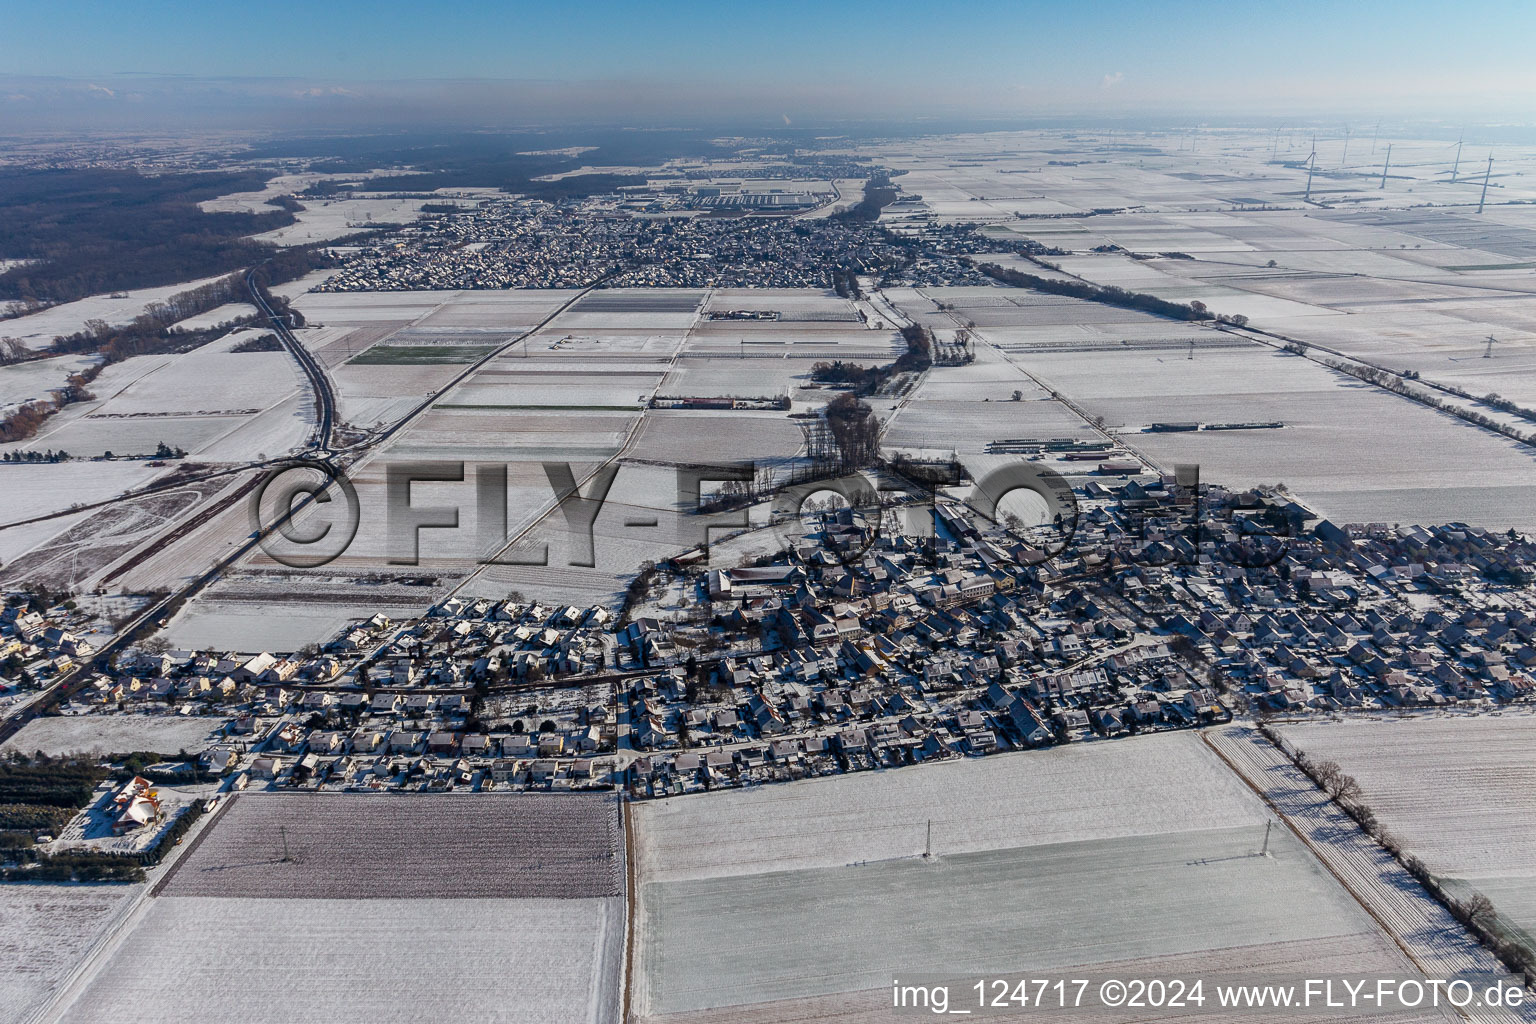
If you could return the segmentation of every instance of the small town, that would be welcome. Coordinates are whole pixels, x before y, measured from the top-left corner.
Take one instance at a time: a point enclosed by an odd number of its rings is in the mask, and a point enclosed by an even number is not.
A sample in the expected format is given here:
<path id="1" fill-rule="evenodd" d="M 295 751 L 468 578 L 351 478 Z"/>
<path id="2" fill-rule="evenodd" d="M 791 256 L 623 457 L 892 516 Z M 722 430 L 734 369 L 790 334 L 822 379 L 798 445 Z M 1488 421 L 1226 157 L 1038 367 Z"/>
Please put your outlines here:
<path id="1" fill-rule="evenodd" d="M 237 791 L 248 787 L 410 791 L 622 788 L 638 799 L 1203 726 L 1246 712 L 1332 714 L 1427 707 L 1491 711 L 1536 697 L 1536 613 L 1526 588 L 1536 569 L 1536 546 L 1520 536 L 1454 526 L 1397 530 L 1382 524 L 1333 525 L 1281 493 L 1239 492 L 1145 475 L 1083 485 L 1072 544 L 1047 561 L 1034 541 L 943 498 L 933 504 L 931 537 L 879 531 L 853 559 L 836 541 L 853 529 L 850 511 L 824 515 L 817 532 L 762 565 L 704 570 L 697 550 L 656 567 L 644 584 L 642 615 L 528 602 L 447 599 L 418 621 L 373 616 L 321 645 L 284 655 L 173 651 L 151 642 L 103 666 L 55 712 L 63 716 L 194 716 L 220 718 L 214 743 L 166 770 Z M 12 702 L 93 655 L 78 614 L 14 594 L 3 615 L 3 663 Z M 154 815 L 122 819 L 131 828 L 164 820 Z"/>
<path id="2" fill-rule="evenodd" d="M 921 224 L 896 230 L 871 224 L 883 205 L 897 211 L 922 198 L 887 186 L 887 194 L 873 201 L 867 218 L 857 206 L 847 213 L 819 218 L 787 216 L 830 196 L 782 192 L 735 191 L 660 183 L 658 188 L 559 200 L 510 197 L 487 198 L 461 210 L 449 202 L 440 213 L 399 229 L 347 256 L 343 266 L 317 290 L 335 292 L 441 289 L 580 288 L 603 276 L 612 287 L 678 287 L 833 288 L 853 274 L 877 274 L 917 286 L 990 284 L 990 279 L 959 257 L 1030 245 L 985 238 L 972 227 Z"/>

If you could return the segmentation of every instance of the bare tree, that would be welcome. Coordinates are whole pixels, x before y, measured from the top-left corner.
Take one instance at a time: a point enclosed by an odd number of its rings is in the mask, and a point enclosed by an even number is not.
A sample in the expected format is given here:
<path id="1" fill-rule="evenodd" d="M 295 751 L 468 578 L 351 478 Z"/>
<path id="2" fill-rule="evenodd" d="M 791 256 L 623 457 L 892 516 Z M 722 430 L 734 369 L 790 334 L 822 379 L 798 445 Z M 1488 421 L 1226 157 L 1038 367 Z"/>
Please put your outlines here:
<path id="1" fill-rule="evenodd" d="M 1474 892 L 1468 899 L 1463 902 L 1462 908 L 1469 921 L 1481 928 L 1487 929 L 1491 926 L 1497 915 L 1492 901 L 1483 892 Z"/>
<path id="2" fill-rule="evenodd" d="M 1312 764 L 1311 773 L 1317 784 L 1330 794 L 1334 796 L 1334 790 L 1343 774 L 1341 767 L 1335 761 L 1325 760 Z"/>
<path id="3" fill-rule="evenodd" d="M 1348 802 L 1357 801 L 1363 794 L 1363 790 L 1359 783 L 1350 775 L 1341 773 L 1332 794 L 1336 800 Z"/>

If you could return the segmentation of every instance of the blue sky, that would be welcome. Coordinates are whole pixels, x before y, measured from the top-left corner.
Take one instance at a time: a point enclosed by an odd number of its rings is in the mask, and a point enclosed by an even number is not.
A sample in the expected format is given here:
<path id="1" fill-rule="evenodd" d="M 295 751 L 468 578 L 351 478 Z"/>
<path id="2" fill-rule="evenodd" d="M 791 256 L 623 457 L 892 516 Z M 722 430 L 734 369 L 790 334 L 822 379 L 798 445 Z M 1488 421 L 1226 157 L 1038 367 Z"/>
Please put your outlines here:
<path id="1" fill-rule="evenodd" d="M 25 79 L 64 79 L 104 102 L 130 94 L 162 100 L 178 93 L 177 76 L 207 101 L 209 80 L 232 102 L 246 96 L 366 103 L 445 103 L 443 80 L 539 84 L 571 105 L 599 103 L 621 83 L 629 103 L 784 108 L 819 113 L 1044 113 L 1171 110 L 1275 112 L 1333 107 L 1385 112 L 1486 110 L 1504 116 L 1536 108 L 1536 2 L 1249 2 L 1146 0 L 1139 2 L 956 2 L 609 3 L 429 2 L 318 0 L 256 4 L 0 0 L 0 77 L 23 82 L 4 95 L 13 106 L 47 90 Z M 518 93 L 506 84 L 466 90 L 470 104 Z"/>

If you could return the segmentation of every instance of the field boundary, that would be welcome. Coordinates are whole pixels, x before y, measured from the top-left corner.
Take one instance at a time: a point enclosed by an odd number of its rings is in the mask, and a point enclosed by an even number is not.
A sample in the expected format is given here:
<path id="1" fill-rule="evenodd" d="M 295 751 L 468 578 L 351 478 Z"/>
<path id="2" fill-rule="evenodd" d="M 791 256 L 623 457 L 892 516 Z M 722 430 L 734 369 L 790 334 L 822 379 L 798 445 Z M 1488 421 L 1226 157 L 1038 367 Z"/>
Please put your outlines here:
<path id="1" fill-rule="evenodd" d="M 620 1021 L 627 1024 L 631 1021 L 631 993 L 634 959 L 633 953 L 635 925 L 638 902 L 636 888 L 634 846 L 632 816 L 629 812 L 630 802 L 622 797 L 617 801 L 623 827 L 626 868 L 626 929 L 622 965 L 622 987 Z"/>

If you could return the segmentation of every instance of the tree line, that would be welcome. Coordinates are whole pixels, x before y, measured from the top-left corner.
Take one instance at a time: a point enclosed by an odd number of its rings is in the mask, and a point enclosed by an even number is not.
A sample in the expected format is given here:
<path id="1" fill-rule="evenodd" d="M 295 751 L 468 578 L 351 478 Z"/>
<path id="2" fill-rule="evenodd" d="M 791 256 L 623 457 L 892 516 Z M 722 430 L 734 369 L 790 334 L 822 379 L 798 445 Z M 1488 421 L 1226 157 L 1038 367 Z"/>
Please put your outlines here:
<path id="1" fill-rule="evenodd" d="M 266 175 L 260 171 L 175 173 L 147 175 L 128 169 L 77 168 L 44 170 L 0 169 L 0 249 L 7 257 L 31 261 L 0 274 L 0 300 L 52 304 L 107 292 L 162 286 L 259 263 L 274 248 L 246 237 L 295 222 L 292 211 L 283 208 L 262 212 L 204 213 L 197 203 L 231 193 L 264 188 Z"/>
<path id="2" fill-rule="evenodd" d="M 1125 308 L 1133 309 L 1172 319 L 1188 321 L 1210 321 L 1218 318 L 1201 303 L 1184 304 L 1162 299 L 1146 293 L 1132 292 L 1116 286 L 1102 286 L 1083 281 L 1046 278 L 990 263 L 977 265 L 977 270 L 1005 284 L 1032 289 L 1044 293 L 1077 298 Z M 1238 325 L 1246 324 L 1246 318 L 1232 318 L 1232 322 L 1242 321 Z"/>

